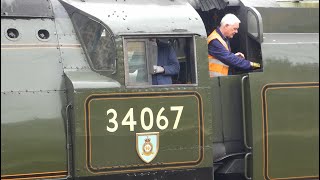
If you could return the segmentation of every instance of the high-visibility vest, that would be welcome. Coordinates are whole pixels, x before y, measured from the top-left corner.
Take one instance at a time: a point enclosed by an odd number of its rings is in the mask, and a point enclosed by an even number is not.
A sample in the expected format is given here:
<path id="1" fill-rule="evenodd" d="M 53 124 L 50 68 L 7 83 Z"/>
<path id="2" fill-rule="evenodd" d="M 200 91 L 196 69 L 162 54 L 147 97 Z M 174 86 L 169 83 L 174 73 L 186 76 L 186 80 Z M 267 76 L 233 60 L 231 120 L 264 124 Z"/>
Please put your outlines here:
<path id="1" fill-rule="evenodd" d="M 209 54 L 208 56 L 209 62 L 209 71 L 210 77 L 224 76 L 228 75 L 229 66 L 223 63 L 219 60 L 213 56 Z M 210 42 L 215 39 L 219 40 L 220 43 L 229 51 L 230 51 L 228 46 L 227 44 L 222 38 L 216 30 L 215 30 L 208 36 L 207 40 L 208 46 Z"/>

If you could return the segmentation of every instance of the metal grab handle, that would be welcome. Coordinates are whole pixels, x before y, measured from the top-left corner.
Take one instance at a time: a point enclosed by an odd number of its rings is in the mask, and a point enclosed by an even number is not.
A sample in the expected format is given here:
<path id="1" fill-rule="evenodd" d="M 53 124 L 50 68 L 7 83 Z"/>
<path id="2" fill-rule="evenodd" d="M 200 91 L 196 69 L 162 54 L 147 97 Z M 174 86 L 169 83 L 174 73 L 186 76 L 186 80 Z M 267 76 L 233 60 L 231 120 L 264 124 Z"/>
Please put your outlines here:
<path id="1" fill-rule="evenodd" d="M 72 104 L 70 103 L 66 106 L 65 110 L 66 118 L 66 131 L 67 147 L 67 158 L 68 160 L 67 165 L 68 173 L 67 178 L 70 178 L 71 177 L 72 165 L 72 159 L 70 151 L 71 151 L 71 140 L 69 135 L 70 131 L 70 124 L 69 120 L 70 122 L 69 115 L 69 109 L 72 109 Z"/>
<path id="2" fill-rule="evenodd" d="M 241 91 L 242 97 L 241 95 L 242 105 L 242 110 L 243 126 L 244 142 L 245 147 L 250 150 L 253 148 L 249 146 L 247 142 L 246 127 L 246 121 L 245 116 L 246 118 L 245 114 L 246 116 L 245 111 L 245 101 L 244 86 L 244 80 L 248 78 L 248 75 L 246 75 L 242 77 L 241 82 Z"/>
<path id="3" fill-rule="evenodd" d="M 252 153 L 247 153 L 245 156 L 244 163 L 245 161 L 245 170 L 244 174 L 246 179 L 249 180 L 251 180 L 253 178 L 248 176 L 248 170 L 247 172 L 248 166 L 247 168 L 248 164 L 247 161 L 248 163 L 248 158 L 251 154 L 252 156 Z"/>

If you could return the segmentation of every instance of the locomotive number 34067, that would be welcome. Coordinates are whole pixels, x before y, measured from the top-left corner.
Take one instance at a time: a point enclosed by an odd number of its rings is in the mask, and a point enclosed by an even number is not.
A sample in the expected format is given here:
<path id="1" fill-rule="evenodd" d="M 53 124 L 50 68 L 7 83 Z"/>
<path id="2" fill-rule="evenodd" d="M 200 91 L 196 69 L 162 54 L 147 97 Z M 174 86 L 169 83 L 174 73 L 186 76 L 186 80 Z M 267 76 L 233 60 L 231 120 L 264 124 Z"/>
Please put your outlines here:
<path id="1" fill-rule="evenodd" d="M 140 119 L 141 127 L 145 130 L 147 131 L 153 128 L 154 124 L 154 112 L 148 107 L 146 107 L 141 110 L 140 115 Z M 106 115 L 109 122 L 105 129 L 109 132 L 116 132 L 118 129 L 119 123 L 118 125 L 117 112 L 115 109 L 108 109 Z M 155 121 L 157 126 L 160 130 L 164 130 L 168 128 L 169 124 L 169 119 L 164 115 L 164 111 L 166 110 L 163 106 L 157 113 L 156 119 Z M 135 125 L 137 125 L 137 121 L 135 120 L 134 119 L 134 109 L 130 108 L 125 116 L 121 122 L 122 127 L 123 126 L 129 126 L 130 131 L 134 131 Z M 182 112 L 184 107 L 182 106 L 170 106 L 170 111 L 176 111 L 176 117 L 173 125 L 173 129 L 177 129 L 178 127 Z M 144 120 L 149 118 L 149 121 Z"/>

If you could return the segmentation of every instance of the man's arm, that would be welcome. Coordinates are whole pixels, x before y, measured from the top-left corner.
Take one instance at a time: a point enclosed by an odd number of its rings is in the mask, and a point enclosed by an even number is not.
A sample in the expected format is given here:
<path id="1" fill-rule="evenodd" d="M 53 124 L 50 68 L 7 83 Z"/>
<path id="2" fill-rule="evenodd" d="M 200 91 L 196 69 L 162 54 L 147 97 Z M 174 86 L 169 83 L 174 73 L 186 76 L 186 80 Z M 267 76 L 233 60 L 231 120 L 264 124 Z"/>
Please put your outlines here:
<path id="1" fill-rule="evenodd" d="M 247 60 L 239 57 L 237 56 L 233 53 L 227 50 L 226 49 L 216 38 L 209 43 L 208 49 L 208 53 L 216 58 L 225 64 L 231 66 L 231 67 L 240 69 L 245 70 L 250 70 L 251 68 L 250 61 Z"/>
<path id="2" fill-rule="evenodd" d="M 178 74 L 180 69 L 180 65 L 178 60 L 174 49 L 170 46 L 168 48 L 168 65 L 163 66 L 164 70 L 164 74 L 167 75 L 174 75 Z"/>

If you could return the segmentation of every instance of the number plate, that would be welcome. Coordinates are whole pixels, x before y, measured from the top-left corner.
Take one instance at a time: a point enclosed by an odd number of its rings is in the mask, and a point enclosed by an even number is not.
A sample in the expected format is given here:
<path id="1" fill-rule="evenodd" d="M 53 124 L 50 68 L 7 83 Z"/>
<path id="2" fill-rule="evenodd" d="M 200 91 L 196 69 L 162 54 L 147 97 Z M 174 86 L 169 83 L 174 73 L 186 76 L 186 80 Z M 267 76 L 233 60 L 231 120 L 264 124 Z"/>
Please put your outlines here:
<path id="1" fill-rule="evenodd" d="M 166 93 L 121 93 L 101 95 L 92 95 L 88 97 L 85 104 L 86 110 L 85 122 L 87 163 L 88 169 L 93 172 L 98 172 L 111 173 L 117 171 L 138 171 L 146 168 L 150 169 L 160 169 L 177 167 L 182 166 L 193 166 L 199 164 L 203 157 L 203 117 L 201 96 L 195 92 L 174 92 Z M 147 164 L 139 158 L 136 149 L 136 133 L 159 133 L 158 152 L 156 156 L 151 162 Z"/>

